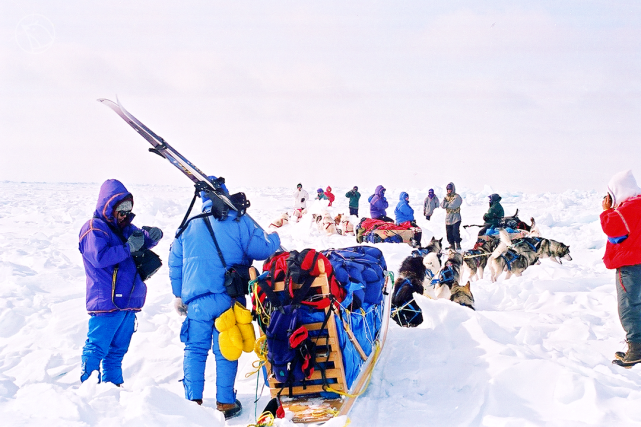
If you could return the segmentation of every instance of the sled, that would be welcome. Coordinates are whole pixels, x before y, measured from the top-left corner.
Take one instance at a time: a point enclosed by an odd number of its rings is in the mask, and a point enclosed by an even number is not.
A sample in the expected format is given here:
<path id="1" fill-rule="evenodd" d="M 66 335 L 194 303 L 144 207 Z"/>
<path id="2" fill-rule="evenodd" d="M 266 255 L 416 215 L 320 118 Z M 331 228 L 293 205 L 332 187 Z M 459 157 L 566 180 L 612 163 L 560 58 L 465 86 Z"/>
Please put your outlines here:
<path id="1" fill-rule="evenodd" d="M 347 415 L 358 397 L 365 391 L 386 339 L 391 309 L 391 297 L 389 293 L 389 277 L 386 276 L 383 288 L 382 312 L 381 325 L 370 354 L 364 352 L 346 322 L 338 320 L 338 316 L 334 312 L 330 315 L 323 330 L 323 322 L 306 323 L 305 327 L 310 331 L 318 331 L 322 337 L 317 344 L 316 364 L 325 364 L 325 382 L 329 383 L 329 387 L 323 384 L 313 384 L 323 380 L 321 369 L 316 370 L 309 379 L 302 383 L 290 386 L 279 382 L 273 376 L 269 362 L 265 364 L 271 396 L 276 398 L 279 394 L 284 409 L 294 414 L 292 421 L 296 423 L 323 423 L 339 416 Z M 339 345 L 338 328 L 342 328 L 363 361 L 357 376 L 352 382 L 351 387 L 347 386 L 346 372 L 343 360 L 343 351 Z M 323 294 L 329 294 L 329 285 L 323 262 L 319 260 L 318 265 L 321 274 L 315 278 L 312 287 L 320 287 Z M 278 292 L 284 291 L 284 282 L 276 282 L 273 291 Z M 338 398 L 324 398 L 320 393 L 329 391 L 337 394 Z M 256 280 L 256 272 L 250 270 L 251 281 Z M 324 311 L 326 316 L 331 308 L 327 307 Z"/>
<path id="2" fill-rule="evenodd" d="M 412 227 L 411 229 L 403 230 L 379 230 L 377 229 L 370 232 L 376 234 L 384 241 L 389 238 L 394 236 L 398 236 L 402 239 L 402 243 L 412 244 L 412 239 L 414 239 L 416 234 L 422 230 L 417 227 Z"/>

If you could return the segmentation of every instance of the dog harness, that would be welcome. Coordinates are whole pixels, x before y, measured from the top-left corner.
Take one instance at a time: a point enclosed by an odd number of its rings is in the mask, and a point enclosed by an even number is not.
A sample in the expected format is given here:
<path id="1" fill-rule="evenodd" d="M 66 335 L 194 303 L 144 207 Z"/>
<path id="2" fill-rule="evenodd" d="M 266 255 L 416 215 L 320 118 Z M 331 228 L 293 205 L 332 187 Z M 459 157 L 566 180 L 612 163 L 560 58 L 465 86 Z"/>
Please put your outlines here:
<path id="1" fill-rule="evenodd" d="M 513 263 L 517 258 L 518 260 L 518 254 L 512 250 L 508 250 L 505 254 L 500 255 L 500 256 L 506 263 L 508 270 L 511 271 L 511 267 Z"/>

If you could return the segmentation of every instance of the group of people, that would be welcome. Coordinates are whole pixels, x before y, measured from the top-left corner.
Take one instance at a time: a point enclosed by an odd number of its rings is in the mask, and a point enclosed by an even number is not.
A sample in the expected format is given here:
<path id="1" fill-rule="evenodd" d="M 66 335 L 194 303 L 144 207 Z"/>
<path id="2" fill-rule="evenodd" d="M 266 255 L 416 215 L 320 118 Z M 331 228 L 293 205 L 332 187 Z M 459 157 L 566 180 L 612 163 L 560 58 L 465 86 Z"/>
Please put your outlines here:
<path id="1" fill-rule="evenodd" d="M 180 338 L 185 345 L 183 365 L 184 377 L 182 381 L 187 399 L 202 405 L 206 361 L 209 350 L 213 349 L 216 365 L 216 407 L 227 418 L 239 415 L 243 407 L 236 397 L 234 386 L 239 361 L 226 359 L 221 350 L 222 337 L 215 322 L 225 311 L 237 312 L 237 301 L 243 308 L 246 302 L 244 296 L 231 297 L 225 285 L 229 267 L 250 267 L 254 260 L 265 260 L 281 246 L 278 233 L 267 234 L 240 210 L 225 209 L 215 196 L 213 201 L 206 192 L 202 192 L 202 213 L 191 218 L 181 229 L 171 246 L 168 263 L 172 292 L 175 297 L 174 307 L 179 314 L 186 317 L 181 327 Z M 128 349 L 135 329 L 136 315 L 144 306 L 147 288 L 138 273 L 134 257 L 139 252 L 154 247 L 164 235 L 158 227 L 137 227 L 133 225 L 133 195 L 118 180 L 107 180 L 101 187 L 94 216 L 81 228 L 79 248 L 82 255 L 86 273 L 86 308 L 90 316 L 87 338 L 82 353 L 81 382 L 88 380 L 94 371 L 98 371 L 98 381 L 109 382 L 119 386 L 124 382 L 122 374 L 122 360 Z M 222 190 L 234 204 L 237 199 L 245 206 L 244 194 L 230 195 L 223 183 Z"/>
<path id="2" fill-rule="evenodd" d="M 234 384 L 239 362 L 223 357 L 215 321 L 224 313 L 235 307 L 237 301 L 244 307 L 244 296 L 232 298 L 225 287 L 228 266 L 251 266 L 254 260 L 265 260 L 280 248 L 280 239 L 277 233 L 268 234 L 255 224 L 243 211 L 223 210 L 206 193 L 202 193 L 202 213 L 190 219 L 172 243 L 168 261 L 171 286 L 177 312 L 186 317 L 181 327 L 180 338 L 185 345 L 183 365 L 185 398 L 202 405 L 206 361 L 209 350 L 213 349 L 216 365 L 216 406 L 227 418 L 238 415 L 242 407 L 235 394 Z M 136 315 L 144 306 L 147 288 L 138 273 L 134 257 L 142 251 L 152 248 L 163 238 L 163 232 L 157 227 L 136 227 L 133 223 L 134 197 L 120 181 L 112 179 L 102 183 L 93 217 L 82 226 L 79 237 L 79 246 L 86 273 L 86 308 L 90 316 L 86 341 L 82 353 L 81 382 L 89 379 L 93 372 L 98 371 L 98 381 L 109 382 L 119 386 L 123 383 L 122 362 L 135 331 Z M 628 351 L 615 353 L 614 364 L 629 367 L 641 362 L 641 192 L 631 171 L 623 171 L 612 178 L 602 204 L 601 224 L 607 240 L 604 262 L 607 268 L 616 270 L 616 286 L 620 319 L 627 336 Z M 451 247 L 460 248 L 461 198 L 452 182 L 446 186 L 447 193 L 440 205 L 446 212 L 447 236 Z M 385 214 L 388 207 L 384 187 L 379 185 L 369 200 L 371 217 L 391 221 Z M 499 196 L 493 193 L 490 197 L 490 208 L 484 218 L 486 227 L 496 226 L 503 214 Z M 396 222 L 413 221 L 414 210 L 409 206 L 409 194 L 402 192 L 395 210 Z M 431 189 L 424 203 L 424 214 L 428 220 L 440 203 Z M 350 213 L 356 215 L 360 196 L 357 186 L 345 194 L 350 200 Z M 307 195 L 299 183 L 295 202 L 304 209 Z"/>
<path id="3" fill-rule="evenodd" d="M 433 189 L 429 189 L 428 193 L 423 203 L 423 214 L 428 221 L 439 206 L 447 211 L 445 219 L 447 240 L 450 245 L 449 248 L 459 250 L 461 239 L 460 234 L 461 218 L 460 209 L 463 200 L 460 195 L 456 193 L 456 187 L 452 181 L 446 185 L 446 194 L 441 204 Z M 417 225 L 414 216 L 414 210 L 409 203 L 409 194 L 405 192 L 400 192 L 399 201 L 394 211 L 395 219 L 388 217 L 385 211 L 390 207 L 385 195 L 386 189 L 380 184 L 368 199 L 371 218 L 394 223 L 398 225 L 409 221 L 413 226 Z M 497 227 L 504 215 L 504 211 L 500 203 L 501 197 L 497 194 L 491 194 L 489 198 L 489 209 L 483 218 L 485 222 L 478 234 L 484 234 L 488 229 Z M 354 186 L 345 196 L 349 199 L 350 215 L 358 216 L 359 202 L 361 195 L 358 191 L 358 187 Z M 308 198 L 307 192 L 302 189 L 302 184 L 299 183 L 294 194 L 294 209 L 300 213 L 306 206 L 305 202 Z M 315 199 L 328 199 L 330 207 L 335 199 L 330 186 L 324 192 L 320 187 L 317 191 L 318 195 Z"/>

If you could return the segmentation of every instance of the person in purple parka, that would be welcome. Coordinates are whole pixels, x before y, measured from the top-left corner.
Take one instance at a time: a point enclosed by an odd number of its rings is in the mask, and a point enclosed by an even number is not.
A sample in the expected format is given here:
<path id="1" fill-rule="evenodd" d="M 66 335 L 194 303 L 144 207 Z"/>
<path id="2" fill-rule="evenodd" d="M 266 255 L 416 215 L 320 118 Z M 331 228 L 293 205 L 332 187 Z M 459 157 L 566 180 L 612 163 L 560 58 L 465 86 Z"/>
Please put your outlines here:
<path id="1" fill-rule="evenodd" d="M 386 216 L 386 210 L 389 206 L 385 194 L 386 189 L 382 185 L 378 185 L 375 190 L 375 193 L 368 198 L 370 205 L 370 210 L 371 218 L 380 220 L 388 222 L 394 222 L 394 220 Z"/>
<path id="2" fill-rule="evenodd" d="M 145 227 L 141 230 L 131 223 L 135 216 L 132 212 L 134 201 L 132 195 L 119 180 L 109 179 L 102 184 L 93 218 L 86 222 L 81 229 L 79 237 L 79 249 L 82 255 L 86 274 L 86 308 L 90 316 L 87 337 L 82 354 L 81 382 L 87 380 L 93 371 L 98 371 L 98 381 L 110 382 L 119 386 L 123 383 L 122 370 L 122 360 L 128 349 L 135 328 L 136 312 L 140 311 L 145 303 L 147 288 L 137 272 L 132 253 L 142 249 L 154 247 L 164 234 L 158 227 Z M 102 377 L 100 377 L 100 366 L 102 362 Z"/>

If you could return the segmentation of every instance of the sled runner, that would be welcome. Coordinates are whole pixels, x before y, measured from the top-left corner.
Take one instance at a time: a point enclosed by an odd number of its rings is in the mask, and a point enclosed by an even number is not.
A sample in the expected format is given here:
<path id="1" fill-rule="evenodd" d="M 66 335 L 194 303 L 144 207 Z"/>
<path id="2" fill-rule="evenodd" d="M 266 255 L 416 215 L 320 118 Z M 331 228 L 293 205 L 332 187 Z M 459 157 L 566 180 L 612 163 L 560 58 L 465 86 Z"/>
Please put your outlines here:
<path id="1" fill-rule="evenodd" d="M 288 276 L 282 281 L 274 281 L 266 286 L 264 281 L 256 280 L 256 273 L 252 274 L 253 289 L 252 296 L 261 332 L 261 340 L 267 340 L 268 353 L 265 368 L 272 398 L 278 398 L 284 409 L 294 414 L 292 421 L 296 423 L 323 423 L 337 416 L 347 415 L 358 396 L 365 391 L 385 341 L 390 313 L 391 298 L 387 295 L 388 283 L 386 271 L 382 277 L 382 296 L 377 304 L 363 303 L 358 310 L 350 311 L 345 307 L 351 307 L 353 285 L 346 286 L 347 295 L 341 303 L 331 296 L 332 272 L 328 277 L 324 260 L 317 260 L 314 279 L 301 284 L 292 283 Z M 289 322 L 289 329 L 295 329 L 285 341 L 290 345 L 284 351 L 295 350 L 298 354 L 286 367 L 282 365 L 282 356 L 276 347 L 283 343 L 275 338 L 278 333 L 277 321 L 292 319 L 285 314 L 298 310 L 296 316 L 300 322 Z M 295 303 L 303 298 L 296 292 L 303 292 L 317 302 L 321 298 L 329 296 L 331 304 L 323 308 L 302 304 L 292 309 L 292 304 L 274 305 L 272 299 Z M 267 260 L 262 277 L 277 270 L 276 265 L 283 265 Z M 266 288 L 268 296 L 261 301 L 258 295 L 259 290 Z M 352 247 L 335 252 L 350 251 Z M 355 259 L 360 255 L 355 252 Z"/>

